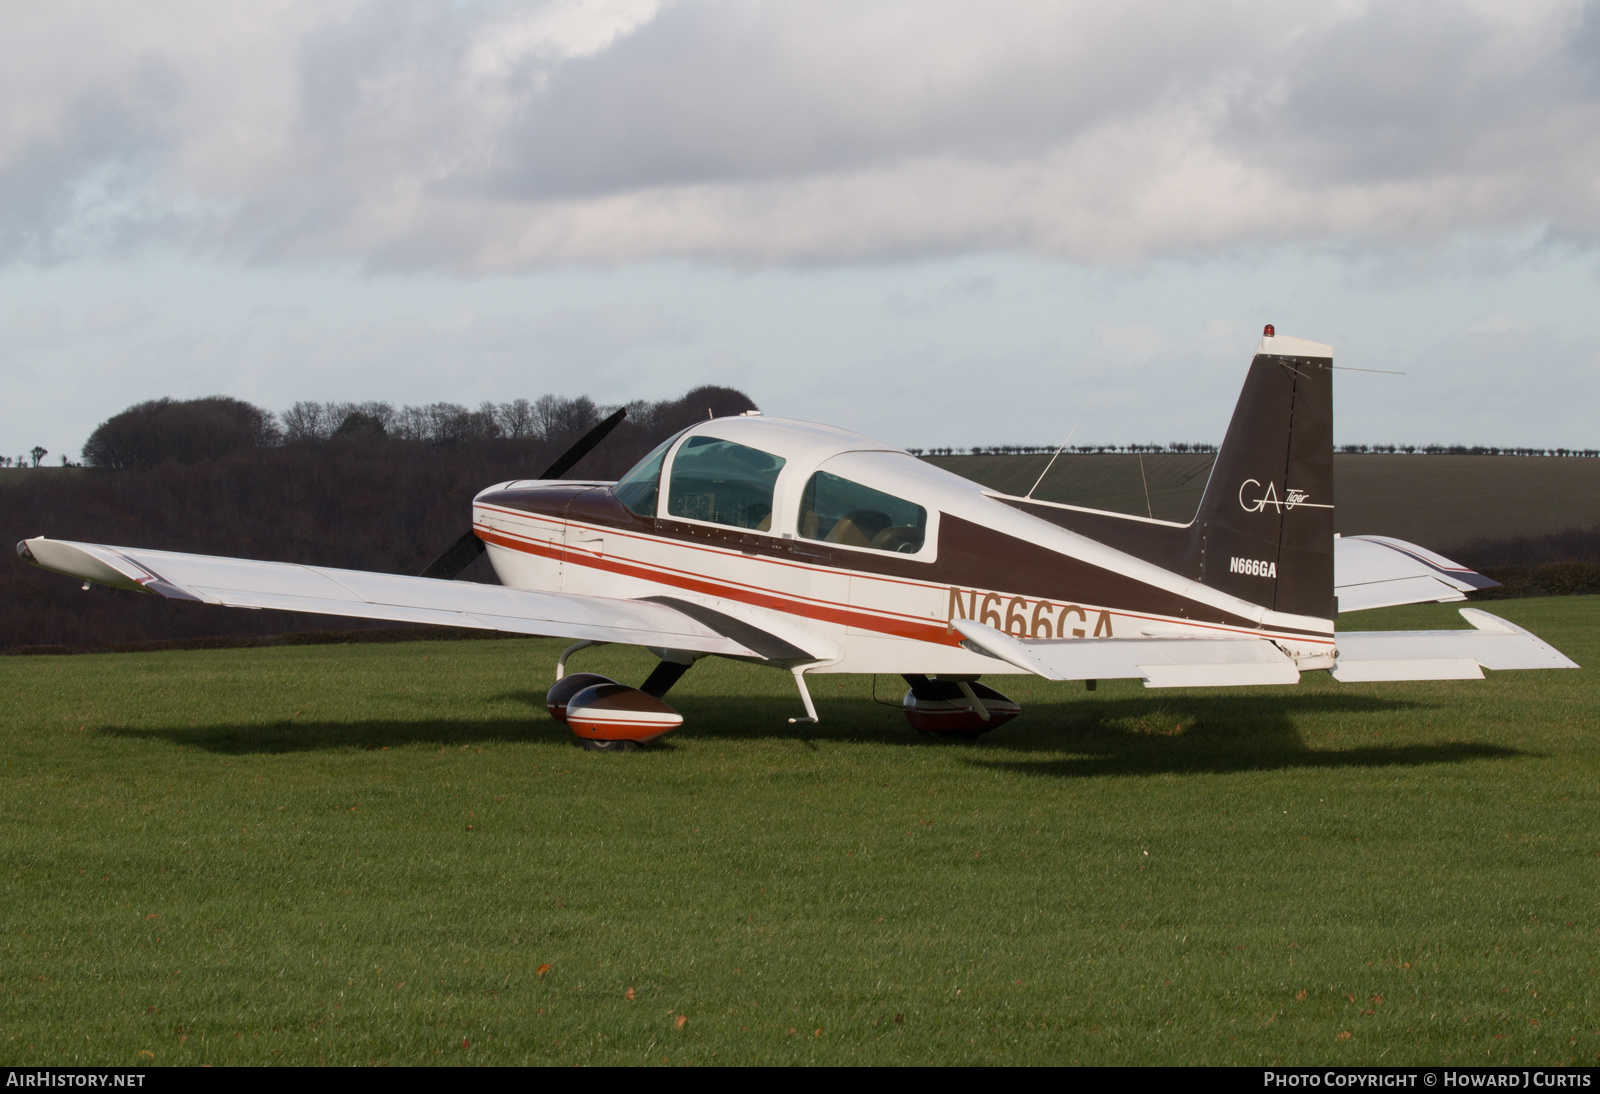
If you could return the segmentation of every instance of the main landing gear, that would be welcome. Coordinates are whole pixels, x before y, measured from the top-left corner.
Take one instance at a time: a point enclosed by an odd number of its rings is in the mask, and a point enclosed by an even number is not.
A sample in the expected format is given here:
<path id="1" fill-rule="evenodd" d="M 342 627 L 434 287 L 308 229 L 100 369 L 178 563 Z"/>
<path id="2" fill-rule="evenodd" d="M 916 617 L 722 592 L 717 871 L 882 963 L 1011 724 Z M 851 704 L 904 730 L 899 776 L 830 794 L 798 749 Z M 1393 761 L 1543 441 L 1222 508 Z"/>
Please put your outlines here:
<path id="1" fill-rule="evenodd" d="M 547 691 L 546 706 L 552 717 L 568 725 L 580 747 L 594 751 L 634 751 L 679 727 L 684 718 L 661 698 L 687 672 L 696 655 L 658 650 L 665 655 L 638 689 L 596 673 L 566 673 L 566 661 L 575 651 L 602 643 L 582 642 L 566 649 L 557 663 L 557 682 Z M 903 677 L 909 686 L 901 706 L 909 724 L 928 740 L 972 740 L 1019 715 L 1020 705 L 971 676 L 929 676 L 908 674 Z M 807 714 L 790 722 L 817 722 L 817 716 L 805 684 L 803 665 L 791 667 Z"/>
<path id="2" fill-rule="evenodd" d="M 928 676 L 905 674 L 904 678 L 909 686 L 902 703 L 905 718 L 924 738 L 946 740 L 972 740 L 1017 716 L 1022 709 L 1016 702 L 977 681 L 976 676 Z"/>
<path id="3" fill-rule="evenodd" d="M 692 661 L 661 660 L 640 688 L 633 688 L 596 673 L 565 673 L 566 659 L 577 650 L 602 643 L 581 642 L 565 650 L 558 663 L 558 680 L 546 695 L 547 709 L 553 718 L 567 724 L 580 746 L 591 751 L 633 751 L 681 726 L 682 716 L 660 698 L 688 669 Z"/>

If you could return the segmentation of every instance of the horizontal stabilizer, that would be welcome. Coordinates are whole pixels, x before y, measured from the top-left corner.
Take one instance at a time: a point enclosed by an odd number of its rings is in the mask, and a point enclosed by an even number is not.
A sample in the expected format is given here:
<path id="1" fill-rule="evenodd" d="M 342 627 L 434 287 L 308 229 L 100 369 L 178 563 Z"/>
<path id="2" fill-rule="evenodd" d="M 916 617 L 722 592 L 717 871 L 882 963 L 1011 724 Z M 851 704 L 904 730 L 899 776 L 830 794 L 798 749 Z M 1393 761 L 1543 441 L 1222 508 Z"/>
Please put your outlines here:
<path id="1" fill-rule="evenodd" d="M 1469 591 L 1498 587 L 1499 583 L 1423 547 L 1390 537 L 1362 535 L 1336 538 L 1334 545 L 1334 574 L 1337 609 L 1341 613 L 1414 603 L 1463 601 Z"/>
<path id="2" fill-rule="evenodd" d="M 1145 638 L 1020 639 L 973 620 L 957 619 L 952 622 L 971 648 L 1051 680 L 1142 679 L 1148 688 L 1297 684 L 1300 675 L 1294 661 L 1265 639 Z"/>
<path id="3" fill-rule="evenodd" d="M 757 642 L 761 651 L 715 628 L 716 618 L 702 620 L 666 604 L 615 598 L 523 590 L 477 583 L 50 540 L 40 537 L 18 543 L 18 554 L 41 568 L 99 584 L 223 606 L 294 611 L 389 621 L 442 625 L 645 646 L 765 660 L 771 642 Z M 745 625 L 742 637 L 751 638 L 755 628 Z"/>
<path id="4" fill-rule="evenodd" d="M 1470 630 L 1379 632 L 1340 632 L 1336 634 L 1337 659 L 1331 675 L 1344 682 L 1458 679 L 1481 678 L 1480 667 L 1495 670 L 1578 668 L 1577 664 L 1536 636 L 1510 622 L 1478 609 L 1464 608 L 1460 613 L 1474 628 Z"/>

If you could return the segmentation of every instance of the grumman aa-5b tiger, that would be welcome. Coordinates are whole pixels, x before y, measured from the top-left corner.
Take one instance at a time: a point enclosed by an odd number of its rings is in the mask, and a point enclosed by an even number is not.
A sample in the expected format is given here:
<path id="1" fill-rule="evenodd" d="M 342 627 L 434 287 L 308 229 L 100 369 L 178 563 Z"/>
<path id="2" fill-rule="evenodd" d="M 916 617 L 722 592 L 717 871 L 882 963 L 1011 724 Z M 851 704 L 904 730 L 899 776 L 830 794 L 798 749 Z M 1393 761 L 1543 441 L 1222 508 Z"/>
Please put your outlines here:
<path id="1" fill-rule="evenodd" d="M 1482 678 L 1483 670 L 1569 668 L 1575 663 L 1533 635 L 1485 611 L 1462 609 L 1471 630 L 1337 633 L 1336 613 L 1407 603 L 1456 600 L 1495 583 L 1421 547 L 1379 536 L 1337 537 L 1333 529 L 1332 348 L 1268 329 L 1257 349 L 1195 518 L 1180 524 L 1007 495 L 940 470 L 900 449 L 848 430 L 752 414 L 708 420 L 667 439 L 616 483 L 561 479 L 621 416 L 610 418 L 539 478 L 500 483 L 475 496 L 471 528 L 420 577 L 382 574 L 34 538 L 17 545 L 24 560 L 86 582 L 224 606 L 289 610 L 565 637 L 577 640 L 559 659 L 547 706 L 587 748 L 633 748 L 682 724 L 663 697 L 698 658 L 721 655 L 792 673 L 808 722 L 817 720 L 806 677 L 824 673 L 899 673 L 908 683 L 903 710 L 914 728 L 935 735 L 975 735 L 1017 716 L 1019 707 L 979 677 L 1029 673 L 1058 681 L 1137 679 L 1152 688 L 1296 684 L 1304 671 L 1327 671 L 1343 682 Z M 604 642 L 645 646 L 660 660 L 639 687 L 566 668 L 577 650 Z M 485 549 L 500 586 L 451 580 Z"/>

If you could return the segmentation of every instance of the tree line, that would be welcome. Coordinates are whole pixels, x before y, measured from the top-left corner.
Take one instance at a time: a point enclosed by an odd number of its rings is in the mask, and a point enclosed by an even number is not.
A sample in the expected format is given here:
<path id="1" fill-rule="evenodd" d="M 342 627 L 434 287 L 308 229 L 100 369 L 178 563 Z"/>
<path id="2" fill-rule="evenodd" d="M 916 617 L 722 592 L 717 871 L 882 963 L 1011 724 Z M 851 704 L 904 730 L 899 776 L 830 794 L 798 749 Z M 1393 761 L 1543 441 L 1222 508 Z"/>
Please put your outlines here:
<path id="1" fill-rule="evenodd" d="M 44 457 L 49 454 L 47 449 L 36 445 L 29 453 L 13 457 L 0 456 L 0 468 L 14 467 L 18 468 L 31 467 L 35 468 L 39 467 Z M 62 459 L 62 466 L 66 466 L 70 463 L 63 454 Z M 31 464 L 28 462 L 31 455 Z"/>
<path id="2" fill-rule="evenodd" d="M 220 398 L 143 402 L 102 423 L 85 449 L 92 466 L 79 473 L 0 477 L 0 521 L 9 543 L 35 536 L 398 573 L 418 573 L 469 526 L 471 496 L 492 483 L 538 475 L 610 409 L 585 398 L 531 400 L 547 412 L 532 429 L 461 432 L 442 409 L 433 414 L 440 428 L 419 436 L 406 433 L 404 407 L 389 422 L 369 404 L 320 404 L 323 418 L 274 415 L 238 400 Z M 86 592 L 69 580 L 16 561 L 0 569 L 0 646 L 101 646 L 136 642 L 367 627 L 367 623 L 335 617 L 232 610 L 95 587 Z M 631 404 L 627 418 L 569 474 L 604 480 L 616 479 L 664 438 L 694 422 L 756 409 L 746 394 L 724 387 L 701 387 L 676 400 Z M 481 557 L 462 576 L 492 582 L 492 571 Z M 324 424 L 292 433 L 307 420 Z M 371 415 L 382 433 L 357 415 Z"/>
<path id="3" fill-rule="evenodd" d="M 1493 540 L 1480 538 L 1461 545 L 1451 557 L 1501 583 L 1501 588 L 1475 593 L 1471 599 L 1502 599 L 1534 596 L 1600 594 L 1600 524 L 1588 529 L 1572 528 L 1544 535 L 1511 537 Z"/>
<path id="4" fill-rule="evenodd" d="M 1337 451 L 1346 454 L 1372 454 L 1477 455 L 1575 458 L 1600 458 L 1600 449 L 1580 449 L 1450 445 L 1432 444 L 1420 446 L 1414 445 L 1381 445 L 1348 444 L 1338 446 Z"/>
<path id="5" fill-rule="evenodd" d="M 483 402 L 475 409 L 447 402 L 397 407 L 388 402 L 300 402 L 278 415 L 226 395 L 178 401 L 167 397 L 138 404 L 99 424 L 83 447 L 83 457 L 88 466 L 106 469 L 149 468 L 168 460 L 190 463 L 253 449 L 315 445 L 347 440 L 445 446 L 491 442 L 552 443 L 577 437 L 619 408 L 599 405 L 588 397 L 545 395 L 536 400 L 520 399 L 503 403 Z M 657 402 L 640 400 L 625 404 L 627 431 L 634 435 L 666 435 L 706 413 L 737 413 L 729 407 L 752 408 L 747 396 L 729 389 L 706 386 L 679 399 Z"/>
<path id="6" fill-rule="evenodd" d="M 1058 451 L 1075 454 L 1104 454 L 1119 453 L 1162 454 L 1217 453 L 1217 444 L 1172 442 L 1168 444 L 1134 444 L 1122 445 L 1106 444 L 1067 446 L 1018 444 L 961 447 L 908 448 L 909 453 L 920 456 L 937 456 L 970 455 L 977 456 L 1053 454 Z"/>

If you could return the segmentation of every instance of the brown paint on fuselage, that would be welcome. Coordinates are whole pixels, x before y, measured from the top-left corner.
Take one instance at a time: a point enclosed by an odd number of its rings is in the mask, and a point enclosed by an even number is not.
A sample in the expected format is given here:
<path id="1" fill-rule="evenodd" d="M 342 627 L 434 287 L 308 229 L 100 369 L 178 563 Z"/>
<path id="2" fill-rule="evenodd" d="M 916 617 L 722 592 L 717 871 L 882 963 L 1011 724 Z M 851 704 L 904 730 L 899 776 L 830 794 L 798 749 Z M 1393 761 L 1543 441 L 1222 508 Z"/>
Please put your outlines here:
<path id="1" fill-rule="evenodd" d="M 553 484 L 508 489 L 482 498 L 485 503 L 565 522 L 574 522 L 629 534 L 737 551 L 750 556 L 970 590 L 1002 590 L 1036 600 L 1104 606 L 1118 612 L 1173 618 L 1231 628 L 1257 629 L 1256 622 L 1040 545 L 946 513 L 940 514 L 938 550 L 933 561 L 921 561 L 885 552 L 852 551 L 820 541 L 785 539 L 763 532 L 637 515 L 626 508 L 604 486 Z"/>

